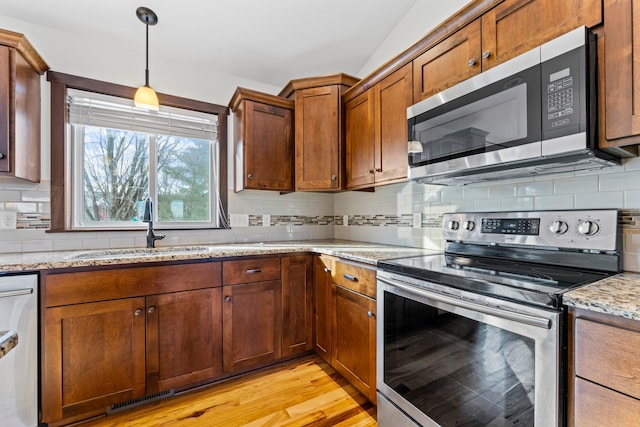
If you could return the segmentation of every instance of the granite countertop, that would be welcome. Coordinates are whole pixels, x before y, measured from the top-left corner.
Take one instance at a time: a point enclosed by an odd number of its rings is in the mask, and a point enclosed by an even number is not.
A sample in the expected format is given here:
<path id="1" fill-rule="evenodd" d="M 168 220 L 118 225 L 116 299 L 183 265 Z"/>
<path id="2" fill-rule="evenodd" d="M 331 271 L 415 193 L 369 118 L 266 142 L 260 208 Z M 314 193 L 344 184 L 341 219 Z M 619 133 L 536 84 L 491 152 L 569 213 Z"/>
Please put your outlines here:
<path id="1" fill-rule="evenodd" d="M 336 256 L 341 258 L 374 265 L 380 260 L 437 253 L 438 251 L 424 249 L 342 240 L 316 240 L 312 241 L 265 242 L 233 244 L 206 244 L 190 246 L 182 246 L 160 247 L 153 249 L 135 248 L 96 250 L 41 252 L 10 254 L 0 254 L 0 273 L 22 271 L 34 271 L 47 269 L 156 262 L 197 259 L 209 259 L 259 255 L 310 252 Z"/>
<path id="2" fill-rule="evenodd" d="M 624 272 L 568 292 L 563 297 L 563 304 L 569 306 L 636 320 L 640 320 L 640 274 L 636 273 Z"/>
<path id="3" fill-rule="evenodd" d="M 0 359 L 10 352 L 11 350 L 17 346 L 18 342 L 18 334 L 14 331 L 0 331 Z"/>

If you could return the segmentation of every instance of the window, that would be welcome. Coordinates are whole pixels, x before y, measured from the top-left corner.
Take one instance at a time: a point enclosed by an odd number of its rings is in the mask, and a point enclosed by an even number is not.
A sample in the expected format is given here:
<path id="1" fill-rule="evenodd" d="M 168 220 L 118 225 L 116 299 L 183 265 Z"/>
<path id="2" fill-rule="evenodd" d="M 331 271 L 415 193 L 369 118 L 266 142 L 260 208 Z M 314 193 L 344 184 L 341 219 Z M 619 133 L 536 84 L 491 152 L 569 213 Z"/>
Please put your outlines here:
<path id="1" fill-rule="evenodd" d="M 147 196 L 153 201 L 153 219 L 155 227 L 164 229 L 207 228 L 226 228 L 226 117 L 228 110 L 224 107 L 171 97 L 167 106 L 160 95 L 161 107 L 159 113 L 133 107 L 132 98 L 134 89 L 49 72 L 52 86 L 52 231 L 78 230 L 134 229 L 147 227 L 142 221 Z M 53 167 L 61 161 L 64 166 L 64 174 L 59 174 Z M 64 202 L 56 201 L 55 195 L 64 193 Z M 123 89 L 131 91 L 131 96 L 122 96 Z M 64 216 L 59 216 L 58 211 L 64 211 Z"/>

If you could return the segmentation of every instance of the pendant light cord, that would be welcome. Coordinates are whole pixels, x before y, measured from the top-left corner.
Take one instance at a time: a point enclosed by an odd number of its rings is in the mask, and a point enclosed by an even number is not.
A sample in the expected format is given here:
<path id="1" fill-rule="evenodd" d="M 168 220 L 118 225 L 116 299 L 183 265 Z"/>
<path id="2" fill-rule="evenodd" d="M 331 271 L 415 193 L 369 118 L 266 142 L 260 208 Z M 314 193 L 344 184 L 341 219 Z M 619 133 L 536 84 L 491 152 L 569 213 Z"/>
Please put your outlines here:
<path id="1" fill-rule="evenodd" d="M 145 79 L 145 86 L 149 86 L 149 37 L 148 33 L 149 29 L 148 19 L 145 24 L 146 30 L 146 58 Z"/>

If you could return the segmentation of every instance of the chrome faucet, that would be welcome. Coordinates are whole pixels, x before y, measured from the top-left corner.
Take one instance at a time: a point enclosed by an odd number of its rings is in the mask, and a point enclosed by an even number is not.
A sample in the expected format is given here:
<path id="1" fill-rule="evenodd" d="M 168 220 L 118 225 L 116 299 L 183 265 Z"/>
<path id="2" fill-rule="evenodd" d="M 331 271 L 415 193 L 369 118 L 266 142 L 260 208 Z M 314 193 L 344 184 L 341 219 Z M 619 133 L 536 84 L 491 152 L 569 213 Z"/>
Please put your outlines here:
<path id="1" fill-rule="evenodd" d="M 153 206 L 152 201 L 150 197 L 147 197 L 145 204 L 145 208 L 143 218 L 143 222 L 147 222 L 149 225 L 146 238 L 146 248 L 155 248 L 155 241 L 165 238 L 165 235 L 155 235 L 153 228 Z"/>

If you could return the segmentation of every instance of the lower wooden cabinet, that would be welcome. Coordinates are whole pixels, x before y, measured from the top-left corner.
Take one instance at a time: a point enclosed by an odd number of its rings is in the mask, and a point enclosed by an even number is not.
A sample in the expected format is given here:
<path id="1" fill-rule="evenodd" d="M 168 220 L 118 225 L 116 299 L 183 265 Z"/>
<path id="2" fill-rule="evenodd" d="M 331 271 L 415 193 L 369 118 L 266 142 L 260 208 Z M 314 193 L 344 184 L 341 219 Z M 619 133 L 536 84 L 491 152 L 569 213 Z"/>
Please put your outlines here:
<path id="1" fill-rule="evenodd" d="M 640 355 L 637 350 L 640 346 L 640 322 L 615 316 L 602 314 L 580 309 L 569 309 L 569 362 L 568 425 L 579 427 L 613 426 L 626 427 L 637 426 L 640 419 Z"/>
<path id="2" fill-rule="evenodd" d="M 313 280 L 311 264 L 311 256 L 305 254 L 282 257 L 282 346 L 281 353 L 282 357 L 288 357 L 312 350 L 313 346 L 312 336 L 313 314 L 312 300 L 313 292 Z"/>
<path id="3" fill-rule="evenodd" d="M 314 337 L 314 349 L 320 355 L 372 402 L 376 403 L 376 375 L 375 371 L 376 351 L 376 302 L 375 298 L 376 282 L 374 269 L 357 264 L 344 262 L 334 258 L 325 256 L 316 256 L 314 260 L 314 308 L 315 312 Z"/>

